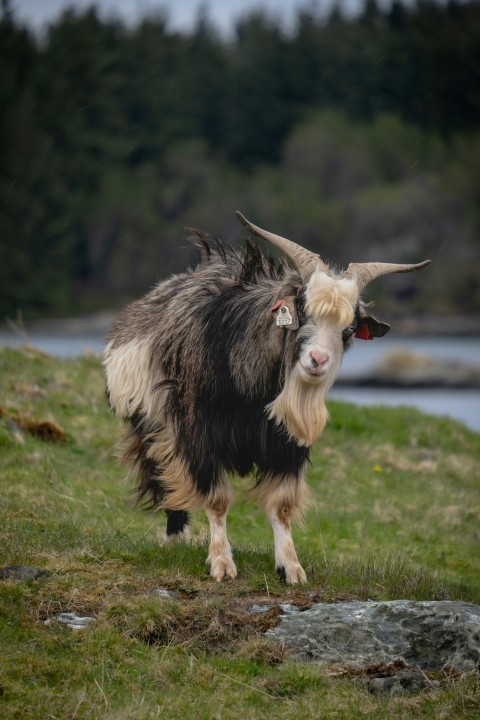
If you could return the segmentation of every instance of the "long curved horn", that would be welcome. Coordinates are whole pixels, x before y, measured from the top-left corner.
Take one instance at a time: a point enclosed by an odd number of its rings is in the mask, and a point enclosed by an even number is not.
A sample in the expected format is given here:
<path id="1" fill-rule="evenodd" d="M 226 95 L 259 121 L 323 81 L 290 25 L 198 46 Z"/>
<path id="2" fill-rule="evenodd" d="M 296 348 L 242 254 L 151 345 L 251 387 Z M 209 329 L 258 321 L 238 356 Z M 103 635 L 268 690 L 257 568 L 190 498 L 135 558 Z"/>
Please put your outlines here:
<path id="1" fill-rule="evenodd" d="M 240 222 L 252 233 L 266 240 L 286 254 L 294 263 L 298 270 L 304 282 L 308 281 L 313 272 L 317 269 L 321 269 L 325 273 L 330 274 L 330 269 L 322 260 L 319 255 L 304 248 L 288 239 L 264 230 L 253 224 L 248 220 L 237 210 L 236 215 Z"/>
<path id="2" fill-rule="evenodd" d="M 432 261 L 427 260 L 417 264 L 376 263 L 378 262 L 364 263 L 350 263 L 347 269 L 343 274 L 344 277 L 355 279 L 360 292 L 372 281 L 381 276 L 392 273 L 403 273 L 410 272 L 424 268 Z"/>

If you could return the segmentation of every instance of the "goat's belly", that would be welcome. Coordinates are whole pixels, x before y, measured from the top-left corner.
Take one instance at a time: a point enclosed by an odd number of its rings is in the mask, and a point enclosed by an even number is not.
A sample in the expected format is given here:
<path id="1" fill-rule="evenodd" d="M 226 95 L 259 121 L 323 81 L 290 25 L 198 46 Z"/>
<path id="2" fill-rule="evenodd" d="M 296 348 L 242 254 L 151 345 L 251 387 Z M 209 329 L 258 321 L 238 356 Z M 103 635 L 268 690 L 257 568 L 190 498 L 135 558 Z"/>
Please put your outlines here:
<path id="1" fill-rule="evenodd" d="M 259 476 L 270 475 L 296 476 L 300 474 L 309 454 L 308 448 L 300 446 L 293 440 L 283 428 L 279 428 L 262 413 L 261 418 L 246 414 L 225 417 L 221 415 L 211 417 L 208 425 L 200 425 L 191 433 L 183 433 L 182 454 L 189 460 L 192 474 L 197 476 L 206 474 L 215 475 L 222 470 L 243 476 L 256 472 Z"/>

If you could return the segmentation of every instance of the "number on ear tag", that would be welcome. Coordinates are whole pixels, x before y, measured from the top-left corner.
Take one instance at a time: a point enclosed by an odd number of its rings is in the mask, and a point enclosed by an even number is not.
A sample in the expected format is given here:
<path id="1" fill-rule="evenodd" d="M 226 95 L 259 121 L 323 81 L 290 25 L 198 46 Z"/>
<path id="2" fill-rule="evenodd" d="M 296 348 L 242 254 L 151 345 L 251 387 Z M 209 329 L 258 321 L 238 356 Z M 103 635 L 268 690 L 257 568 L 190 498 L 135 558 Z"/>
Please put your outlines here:
<path id="1" fill-rule="evenodd" d="M 299 327 L 299 322 L 294 296 L 289 296 L 278 301 L 274 306 L 270 308 L 270 312 L 278 311 L 275 315 L 275 322 L 277 327 L 282 327 L 290 331 L 296 331 Z"/>
<path id="2" fill-rule="evenodd" d="M 276 325 L 280 327 L 289 326 L 293 324 L 293 319 L 291 313 L 286 305 L 282 305 L 279 309 L 278 313 L 276 317 Z"/>

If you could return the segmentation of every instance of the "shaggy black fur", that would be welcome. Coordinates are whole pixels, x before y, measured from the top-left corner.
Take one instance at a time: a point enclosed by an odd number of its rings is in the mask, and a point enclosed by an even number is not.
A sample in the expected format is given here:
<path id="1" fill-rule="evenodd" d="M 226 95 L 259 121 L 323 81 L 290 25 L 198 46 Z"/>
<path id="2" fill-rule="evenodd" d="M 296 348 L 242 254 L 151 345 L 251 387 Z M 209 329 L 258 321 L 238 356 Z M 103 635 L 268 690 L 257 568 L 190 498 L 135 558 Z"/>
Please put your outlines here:
<path id="1" fill-rule="evenodd" d="M 113 345 L 118 347 L 136 337 L 153 336 L 152 371 L 157 367 L 165 379 L 154 385 L 154 391 L 163 390 L 167 395 L 162 418 L 148 420 L 139 412 L 130 417 L 130 446 L 126 454 L 139 470 L 137 493 L 139 499 L 148 500 L 151 507 L 157 507 L 165 501 L 165 489 L 162 485 L 162 468 L 148 456 L 149 447 L 166 423 L 175 429 L 175 454 L 185 462 L 196 487 L 205 496 L 219 481 L 225 472 L 235 472 L 243 476 L 253 472 L 259 484 L 267 475 L 298 477 L 309 455 L 309 449 L 299 446 L 286 431 L 267 418 L 264 407 L 281 391 L 286 373 L 298 357 L 299 347 L 295 333 L 276 326 L 270 309 L 278 300 L 289 296 L 295 298 L 300 324 L 305 321 L 301 278 L 284 262 L 276 263 L 272 257 L 263 254 L 255 242 L 248 241 L 243 251 L 225 250 L 219 242 L 195 231 L 194 242 L 202 248 L 202 261 L 194 270 L 161 283 L 144 299 L 132 304 L 119 318 L 110 335 Z M 168 512 L 167 535 L 181 532 L 189 519 L 186 512 Z M 165 317 L 171 324 L 166 328 Z"/>

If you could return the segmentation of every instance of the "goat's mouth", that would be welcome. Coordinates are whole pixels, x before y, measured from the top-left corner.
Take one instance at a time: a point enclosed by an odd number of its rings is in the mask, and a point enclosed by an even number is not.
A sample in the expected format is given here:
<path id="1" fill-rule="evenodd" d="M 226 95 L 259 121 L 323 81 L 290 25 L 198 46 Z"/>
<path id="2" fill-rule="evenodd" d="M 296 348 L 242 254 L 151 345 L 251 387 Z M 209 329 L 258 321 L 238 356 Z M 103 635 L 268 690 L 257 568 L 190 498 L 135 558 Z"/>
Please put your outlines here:
<path id="1" fill-rule="evenodd" d="M 325 378 L 328 373 L 328 368 L 324 367 L 317 367 L 301 362 L 299 364 L 299 372 L 302 379 L 306 382 L 310 384 L 318 384 L 322 382 Z"/>

